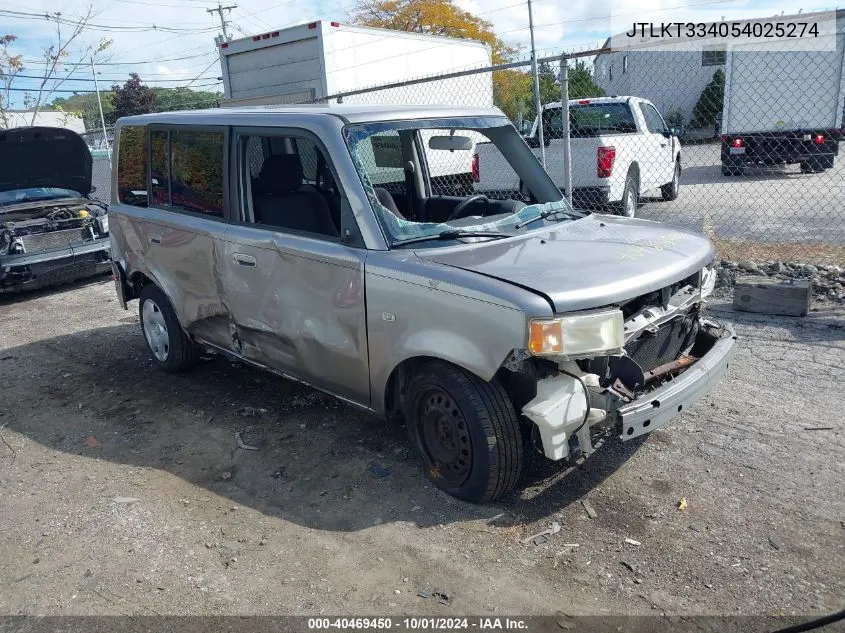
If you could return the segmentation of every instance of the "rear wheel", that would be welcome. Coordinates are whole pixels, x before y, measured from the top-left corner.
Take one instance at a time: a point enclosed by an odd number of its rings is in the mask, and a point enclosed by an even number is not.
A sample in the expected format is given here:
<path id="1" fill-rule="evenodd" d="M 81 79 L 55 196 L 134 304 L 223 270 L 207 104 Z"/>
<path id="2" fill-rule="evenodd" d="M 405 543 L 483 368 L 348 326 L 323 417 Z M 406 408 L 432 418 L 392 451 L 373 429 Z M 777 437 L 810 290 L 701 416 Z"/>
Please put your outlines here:
<path id="1" fill-rule="evenodd" d="M 504 389 L 497 381 L 487 382 L 455 366 L 436 361 L 425 364 L 409 383 L 405 400 L 405 418 L 410 439 L 422 460 L 426 475 L 437 487 L 454 496 L 471 502 L 482 503 L 495 499 L 513 488 L 521 473 L 523 456 L 522 441 L 517 415 Z"/>
<path id="2" fill-rule="evenodd" d="M 617 208 L 617 214 L 629 217 L 635 217 L 637 208 L 639 203 L 639 178 L 637 172 L 629 172 L 626 179 L 621 200 Z"/>
<path id="3" fill-rule="evenodd" d="M 681 172 L 681 167 L 679 159 L 675 164 L 672 181 L 662 186 L 661 187 L 661 196 L 664 201 L 671 201 L 677 199 L 679 192 L 679 187 Z"/>
<path id="4" fill-rule="evenodd" d="M 152 284 L 148 284 L 142 289 L 139 299 L 139 313 L 142 331 L 148 347 L 157 366 L 164 371 L 171 373 L 183 371 L 192 367 L 198 362 L 201 350 L 183 331 L 169 300 L 159 288 Z"/>

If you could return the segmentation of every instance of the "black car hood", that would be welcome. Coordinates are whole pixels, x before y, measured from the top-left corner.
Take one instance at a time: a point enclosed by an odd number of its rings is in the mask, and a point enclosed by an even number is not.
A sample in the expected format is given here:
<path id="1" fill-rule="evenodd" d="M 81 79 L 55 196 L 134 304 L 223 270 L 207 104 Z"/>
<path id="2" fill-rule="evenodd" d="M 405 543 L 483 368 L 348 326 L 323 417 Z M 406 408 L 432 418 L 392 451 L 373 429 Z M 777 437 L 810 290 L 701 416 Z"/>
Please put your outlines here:
<path id="1" fill-rule="evenodd" d="M 0 131 L 0 191 L 6 191 L 37 187 L 49 187 L 69 189 L 86 196 L 92 191 L 92 157 L 89 149 L 82 137 L 69 129 L 46 127 L 23 127 Z"/>

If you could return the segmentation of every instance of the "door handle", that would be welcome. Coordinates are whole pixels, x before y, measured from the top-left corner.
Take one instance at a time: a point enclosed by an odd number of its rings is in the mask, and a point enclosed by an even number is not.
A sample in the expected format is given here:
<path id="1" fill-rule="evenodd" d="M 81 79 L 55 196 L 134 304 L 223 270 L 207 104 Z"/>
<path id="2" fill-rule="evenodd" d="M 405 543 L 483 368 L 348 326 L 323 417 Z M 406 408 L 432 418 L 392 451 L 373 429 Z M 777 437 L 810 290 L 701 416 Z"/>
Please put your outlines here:
<path id="1" fill-rule="evenodd" d="M 255 257 L 249 255 L 238 253 L 234 253 L 233 258 L 236 263 L 242 266 L 249 267 L 256 267 L 257 263 Z"/>
<path id="2" fill-rule="evenodd" d="M 162 239 L 160 235 L 151 233 L 150 235 L 149 233 L 149 242 L 152 244 L 161 244 Z"/>

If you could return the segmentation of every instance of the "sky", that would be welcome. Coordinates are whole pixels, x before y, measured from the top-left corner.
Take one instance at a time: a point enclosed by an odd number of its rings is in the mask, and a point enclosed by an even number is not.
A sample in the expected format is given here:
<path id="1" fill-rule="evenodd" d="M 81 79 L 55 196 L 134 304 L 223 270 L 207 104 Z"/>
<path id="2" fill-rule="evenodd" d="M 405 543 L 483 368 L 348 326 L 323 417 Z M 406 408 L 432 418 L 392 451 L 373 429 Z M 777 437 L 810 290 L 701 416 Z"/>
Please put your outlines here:
<path id="1" fill-rule="evenodd" d="M 79 40 L 76 50 L 99 43 L 102 38 L 113 39 L 111 46 L 98 56 L 97 75 L 101 90 L 125 81 L 131 71 L 138 73 L 146 84 L 170 87 L 184 86 L 209 91 L 221 90 L 219 62 L 213 38 L 220 32 L 219 14 L 206 11 L 217 4 L 211 0 L 94 0 L 92 25 Z M 532 0 L 536 47 L 540 55 L 553 55 L 565 50 L 593 48 L 611 35 L 611 12 L 615 24 L 649 20 L 650 11 L 671 9 L 681 19 L 690 12 L 715 20 L 728 17 L 769 16 L 775 13 L 835 9 L 834 0 L 777 0 L 606 0 Z M 238 6 L 225 14 L 232 36 L 237 38 L 321 19 L 345 22 L 356 0 L 228 0 L 222 4 Z M 26 61 L 24 75 L 44 75 L 44 64 L 37 62 L 44 48 L 55 41 L 55 26 L 44 19 L 7 13 L 18 12 L 33 14 L 60 11 L 65 19 L 73 20 L 86 13 L 90 0 L 26 0 L 0 0 L 1 30 L 19 37 L 10 47 L 11 54 L 21 53 Z M 500 38 L 528 54 L 530 47 L 527 2 L 516 0 L 454 0 L 456 5 L 492 23 Z M 76 70 L 61 90 L 93 91 L 92 69 L 87 65 Z M 13 87 L 31 90 L 38 80 L 18 78 Z M 13 92 L 17 106 L 24 92 Z M 73 93 L 58 93 L 54 96 L 68 96 Z"/>

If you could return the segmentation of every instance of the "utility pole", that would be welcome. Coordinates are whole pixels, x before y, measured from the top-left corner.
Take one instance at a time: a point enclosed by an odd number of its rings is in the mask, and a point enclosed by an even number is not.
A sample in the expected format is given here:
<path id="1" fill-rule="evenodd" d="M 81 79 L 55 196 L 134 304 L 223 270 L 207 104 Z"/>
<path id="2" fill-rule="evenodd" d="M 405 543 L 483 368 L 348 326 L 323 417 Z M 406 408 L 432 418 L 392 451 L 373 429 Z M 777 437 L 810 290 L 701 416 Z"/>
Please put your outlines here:
<path id="1" fill-rule="evenodd" d="M 532 6 L 531 0 L 527 0 L 528 5 L 529 23 L 531 46 L 531 56 L 532 66 L 533 84 L 535 96 L 535 104 L 537 115 L 537 125 L 539 146 L 541 157 L 541 164 L 545 169 L 546 165 L 545 147 L 541 100 L 537 62 L 537 58 L 535 45 Z"/>
<path id="2" fill-rule="evenodd" d="M 218 13 L 220 18 L 222 30 L 223 31 L 224 41 L 230 41 L 230 39 L 227 28 L 227 23 L 224 17 L 224 11 L 230 11 L 235 8 L 237 8 L 237 5 L 223 6 L 221 4 L 218 0 L 218 4 L 216 8 L 210 9 L 206 9 L 209 14 Z"/>
<path id="3" fill-rule="evenodd" d="M 91 62 L 92 72 L 100 115 L 104 143 L 110 160 L 111 160 L 111 149 L 108 140 L 104 118 L 104 116 L 100 94 L 97 79 L 97 74 L 95 68 L 93 55 L 90 60 Z"/>

